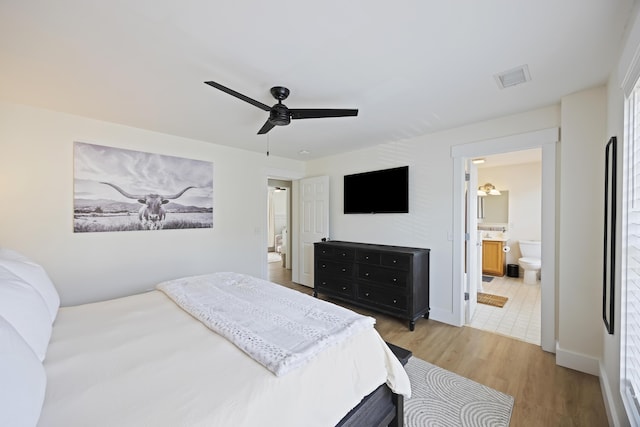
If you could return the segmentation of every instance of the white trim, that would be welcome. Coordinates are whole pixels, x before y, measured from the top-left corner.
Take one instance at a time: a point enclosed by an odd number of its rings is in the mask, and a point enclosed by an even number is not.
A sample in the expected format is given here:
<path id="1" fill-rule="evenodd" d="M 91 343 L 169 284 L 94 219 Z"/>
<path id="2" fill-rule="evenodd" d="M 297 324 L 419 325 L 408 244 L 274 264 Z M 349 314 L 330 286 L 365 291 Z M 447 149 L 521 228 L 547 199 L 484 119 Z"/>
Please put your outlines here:
<path id="1" fill-rule="evenodd" d="M 464 314 L 464 293 L 465 291 L 464 278 L 465 267 L 464 262 L 464 240 L 465 220 L 464 216 L 465 190 L 465 181 L 464 177 L 465 169 L 465 157 L 454 157 L 453 174 L 453 257 L 452 264 L 453 268 L 452 277 L 453 281 L 452 298 L 452 310 L 451 315 L 454 321 L 452 324 L 456 326 L 463 326 L 465 321 Z"/>
<path id="2" fill-rule="evenodd" d="M 618 78 L 620 86 L 628 99 L 640 77 L 640 14 L 636 12 L 634 21 L 631 23 L 628 35 L 618 63 Z"/>
<path id="3" fill-rule="evenodd" d="M 556 274 L 555 270 L 556 228 L 556 214 L 555 210 L 556 190 L 556 144 L 559 139 L 559 128 L 549 128 L 536 131 L 453 146 L 451 148 L 451 155 L 454 161 L 453 178 L 453 289 L 452 312 L 458 326 L 464 325 L 464 287 L 463 278 L 464 268 L 463 243 L 464 223 L 464 181 L 462 177 L 465 159 L 489 155 L 535 148 L 542 148 L 542 258 L 541 283 L 542 294 L 541 309 L 541 346 L 544 351 L 555 352 L 556 308 Z"/>
<path id="4" fill-rule="evenodd" d="M 542 144 L 542 175 L 541 184 L 542 188 L 541 225 L 542 230 L 541 259 L 542 266 L 541 273 L 541 346 L 543 350 L 553 352 L 555 340 L 556 322 L 556 204 L 556 144 L 558 136 L 557 131 L 555 141 Z"/>
<path id="5" fill-rule="evenodd" d="M 508 136 L 478 141 L 470 143 L 457 145 L 451 147 L 451 157 L 479 157 L 487 155 L 538 148 L 543 144 L 552 142 L 555 143 L 559 140 L 559 128 L 549 128 L 546 129 Z"/>
<path id="6" fill-rule="evenodd" d="M 603 398 L 609 424 L 613 426 L 619 426 L 623 425 L 621 416 L 616 409 L 615 401 L 612 399 L 613 393 L 612 389 L 610 387 L 610 383 L 607 375 L 605 367 L 600 360 L 599 367 L 599 372 L 601 391 Z M 626 414 L 624 416 L 625 421 L 627 419 Z"/>
<path id="7" fill-rule="evenodd" d="M 558 343 L 556 343 L 556 364 L 558 365 L 596 376 L 599 374 L 600 359 L 594 357 L 562 349 Z"/>
<path id="8" fill-rule="evenodd" d="M 303 172 L 294 171 L 283 169 L 268 168 L 266 171 L 266 176 L 270 179 L 278 179 L 288 181 L 293 181 L 301 179 L 305 176 Z"/>
<path id="9" fill-rule="evenodd" d="M 299 233 L 300 223 L 300 195 L 299 197 L 300 187 L 299 180 L 292 181 L 292 197 L 291 202 L 292 210 L 291 208 L 292 218 L 292 229 L 296 230 L 295 233 Z M 292 281 L 296 283 L 300 283 L 300 277 L 298 265 L 299 261 L 298 261 L 300 249 L 299 248 L 299 240 L 297 236 L 291 238 L 291 253 L 286 256 L 291 259 L 292 275 Z"/>

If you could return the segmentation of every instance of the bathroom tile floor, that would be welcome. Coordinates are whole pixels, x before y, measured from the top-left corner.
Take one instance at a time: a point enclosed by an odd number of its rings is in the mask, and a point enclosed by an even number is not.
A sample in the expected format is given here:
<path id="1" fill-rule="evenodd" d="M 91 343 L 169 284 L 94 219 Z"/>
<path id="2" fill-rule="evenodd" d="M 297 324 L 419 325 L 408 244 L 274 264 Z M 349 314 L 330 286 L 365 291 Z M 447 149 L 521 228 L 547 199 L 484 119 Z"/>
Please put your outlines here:
<path id="1" fill-rule="evenodd" d="M 540 280 L 534 285 L 524 284 L 522 278 L 505 277 L 496 277 L 490 282 L 482 282 L 484 292 L 497 295 L 508 297 L 507 303 L 501 308 L 478 303 L 474 316 L 467 326 L 508 336 L 538 345 L 541 343 L 541 305 Z"/>

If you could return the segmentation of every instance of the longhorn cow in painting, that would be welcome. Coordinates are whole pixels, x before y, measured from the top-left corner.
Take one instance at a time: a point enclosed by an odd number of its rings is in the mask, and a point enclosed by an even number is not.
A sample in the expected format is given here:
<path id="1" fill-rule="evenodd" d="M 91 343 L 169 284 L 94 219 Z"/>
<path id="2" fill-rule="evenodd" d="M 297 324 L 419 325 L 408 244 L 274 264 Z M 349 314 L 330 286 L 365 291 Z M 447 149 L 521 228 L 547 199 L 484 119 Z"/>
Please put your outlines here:
<path id="1" fill-rule="evenodd" d="M 196 187 L 192 186 L 188 186 L 177 194 L 169 195 L 150 194 L 138 195 L 132 194 L 125 191 L 117 185 L 107 182 L 101 182 L 101 183 L 112 187 L 125 197 L 130 199 L 134 199 L 143 205 L 139 210 L 139 218 L 142 228 L 152 230 L 162 229 L 166 215 L 166 211 L 163 206 L 171 201 L 180 197 L 188 190 Z"/>

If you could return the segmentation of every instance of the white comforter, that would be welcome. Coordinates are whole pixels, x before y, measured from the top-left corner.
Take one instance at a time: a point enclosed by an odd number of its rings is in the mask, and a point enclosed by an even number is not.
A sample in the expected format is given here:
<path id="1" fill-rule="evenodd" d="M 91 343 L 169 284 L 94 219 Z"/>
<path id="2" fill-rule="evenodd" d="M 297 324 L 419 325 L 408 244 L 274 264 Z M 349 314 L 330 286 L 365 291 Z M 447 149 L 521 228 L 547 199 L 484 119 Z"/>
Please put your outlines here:
<path id="1" fill-rule="evenodd" d="M 410 388 L 407 374 L 374 329 L 362 331 L 346 341 L 324 350 L 309 365 L 278 378 L 250 358 L 225 339 L 211 331 L 179 308 L 161 292 L 153 292 L 104 302 L 60 309 L 44 364 L 48 379 L 47 390 L 39 426 L 297 426 L 333 426 L 366 395 L 385 382 L 396 392 L 409 396 Z"/>

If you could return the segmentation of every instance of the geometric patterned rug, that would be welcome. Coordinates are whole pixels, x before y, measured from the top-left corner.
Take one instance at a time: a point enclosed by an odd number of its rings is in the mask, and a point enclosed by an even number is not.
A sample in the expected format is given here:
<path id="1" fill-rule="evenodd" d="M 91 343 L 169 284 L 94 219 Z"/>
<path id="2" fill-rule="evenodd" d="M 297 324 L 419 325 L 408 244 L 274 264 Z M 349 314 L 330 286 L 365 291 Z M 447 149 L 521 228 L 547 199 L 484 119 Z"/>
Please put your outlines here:
<path id="1" fill-rule="evenodd" d="M 490 294 L 478 292 L 477 295 L 477 302 L 488 305 L 499 307 L 503 307 L 506 303 L 508 301 L 508 297 L 506 297 Z"/>
<path id="2" fill-rule="evenodd" d="M 411 383 L 412 397 L 404 401 L 405 427 L 412 427 L 438 426 L 447 427 L 454 426 L 471 427 L 483 426 L 492 427 L 508 427 L 514 403 L 513 397 L 431 364 L 415 357 L 411 357 L 405 366 Z"/>

